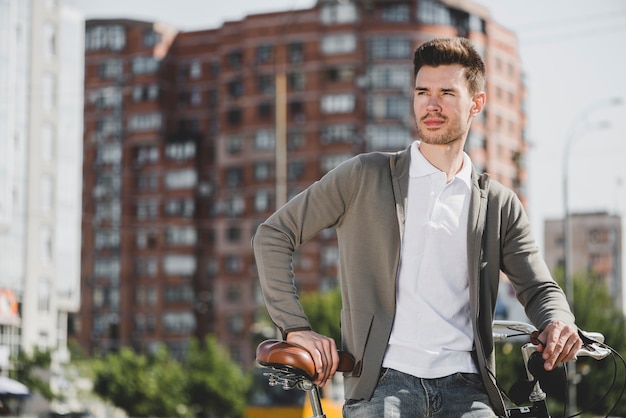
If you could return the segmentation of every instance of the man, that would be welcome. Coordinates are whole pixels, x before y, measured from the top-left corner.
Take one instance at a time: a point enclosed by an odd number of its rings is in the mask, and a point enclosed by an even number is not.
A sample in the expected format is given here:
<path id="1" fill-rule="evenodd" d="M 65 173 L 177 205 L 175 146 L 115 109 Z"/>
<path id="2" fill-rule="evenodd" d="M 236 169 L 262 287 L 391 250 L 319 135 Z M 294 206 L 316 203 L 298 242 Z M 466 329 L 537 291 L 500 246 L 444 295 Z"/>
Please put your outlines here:
<path id="1" fill-rule="evenodd" d="M 415 90 L 413 104 L 418 139 L 406 150 L 396 153 L 365 153 L 343 163 L 286 204 L 259 227 L 253 242 L 260 280 L 269 314 L 288 342 L 303 346 L 313 355 L 319 377 L 316 383 L 322 386 L 335 372 L 338 362 L 335 341 L 312 331 L 297 297 L 291 265 L 293 252 L 303 243 L 325 228 L 336 228 L 339 248 L 339 274 L 343 303 L 341 317 L 343 349 L 356 356 L 356 369 L 344 376 L 346 402 L 344 417 L 404 416 L 481 417 L 505 416 L 505 407 L 494 382 L 492 327 L 500 270 L 508 276 L 531 321 L 541 330 L 539 337 L 546 370 L 572 359 L 582 344 L 563 293 L 551 277 L 530 232 L 528 219 L 515 193 L 483 174 L 476 173 L 463 149 L 472 120 L 486 105 L 484 62 L 466 38 L 430 40 L 416 49 L 414 59 Z"/>

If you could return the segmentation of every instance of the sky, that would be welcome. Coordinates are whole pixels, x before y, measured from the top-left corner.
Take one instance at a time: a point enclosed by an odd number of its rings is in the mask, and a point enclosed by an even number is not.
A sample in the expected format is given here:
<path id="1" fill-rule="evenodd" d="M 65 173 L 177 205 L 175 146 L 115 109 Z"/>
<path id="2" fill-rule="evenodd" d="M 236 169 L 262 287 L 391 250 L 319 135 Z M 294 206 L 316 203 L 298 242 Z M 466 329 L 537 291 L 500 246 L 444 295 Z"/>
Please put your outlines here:
<path id="1" fill-rule="evenodd" d="M 495 21 L 517 34 L 527 90 L 526 110 L 528 122 L 526 136 L 530 144 L 527 165 L 529 173 L 528 210 L 536 237 L 542 245 L 544 220 L 561 218 L 564 214 L 563 183 L 563 160 L 568 162 L 568 207 L 571 213 L 605 211 L 626 217 L 626 0 L 473 0 L 488 9 Z M 171 24 L 181 30 L 194 30 L 220 27 L 225 21 L 241 19 L 250 14 L 311 8 L 315 0 L 72 0 L 62 0 L 65 4 L 82 11 L 86 18 L 119 17 L 160 21 Z M 571 144 L 569 155 L 564 157 L 567 143 Z"/>

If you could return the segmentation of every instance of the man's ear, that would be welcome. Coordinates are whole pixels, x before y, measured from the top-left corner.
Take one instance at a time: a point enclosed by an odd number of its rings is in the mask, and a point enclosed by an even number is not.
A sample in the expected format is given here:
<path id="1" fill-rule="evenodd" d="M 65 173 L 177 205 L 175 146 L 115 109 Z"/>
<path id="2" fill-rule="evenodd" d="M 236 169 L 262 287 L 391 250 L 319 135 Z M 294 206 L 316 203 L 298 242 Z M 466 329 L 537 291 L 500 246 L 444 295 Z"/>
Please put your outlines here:
<path id="1" fill-rule="evenodd" d="M 484 92 L 479 92 L 474 95 L 473 100 L 473 105 L 471 111 L 472 115 L 476 115 L 481 112 L 485 105 L 486 101 L 486 93 Z"/>

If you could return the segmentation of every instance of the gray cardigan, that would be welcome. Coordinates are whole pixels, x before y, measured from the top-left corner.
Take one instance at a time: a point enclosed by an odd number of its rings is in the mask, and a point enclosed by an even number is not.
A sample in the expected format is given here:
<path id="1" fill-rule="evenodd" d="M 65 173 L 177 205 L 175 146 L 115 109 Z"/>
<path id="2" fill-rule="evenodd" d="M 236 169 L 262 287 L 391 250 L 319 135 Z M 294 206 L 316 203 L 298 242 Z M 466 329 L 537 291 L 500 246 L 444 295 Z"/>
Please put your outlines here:
<path id="1" fill-rule="evenodd" d="M 311 329 L 297 297 L 292 266 L 292 254 L 299 246 L 324 229 L 336 227 L 339 250 L 339 277 L 342 293 L 342 310 L 341 314 L 342 348 L 355 356 L 356 364 L 354 371 L 344 376 L 345 399 L 370 399 L 375 388 L 394 319 L 396 298 L 396 286 L 407 197 L 410 159 L 410 150 L 395 153 L 368 153 L 357 156 L 343 163 L 291 200 L 260 225 L 252 242 L 261 285 L 268 311 L 273 321 L 285 336 L 289 331 Z M 470 299 L 476 361 L 489 396 L 497 414 L 505 416 L 504 404 L 494 381 L 495 370 L 492 330 L 493 317 L 501 271 L 507 275 L 530 320 L 540 329 L 556 319 L 574 326 L 574 320 L 562 291 L 551 277 L 531 234 L 528 219 L 515 193 L 489 178 L 474 171 L 468 226 L 468 258 Z"/>

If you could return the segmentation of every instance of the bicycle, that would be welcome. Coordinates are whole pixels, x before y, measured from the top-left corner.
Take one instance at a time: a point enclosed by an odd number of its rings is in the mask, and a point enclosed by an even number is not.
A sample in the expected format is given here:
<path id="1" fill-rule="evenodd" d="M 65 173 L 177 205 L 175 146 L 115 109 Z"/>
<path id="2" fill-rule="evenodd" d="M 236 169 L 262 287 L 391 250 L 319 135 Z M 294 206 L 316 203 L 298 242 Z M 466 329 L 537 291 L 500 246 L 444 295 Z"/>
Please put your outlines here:
<path id="1" fill-rule="evenodd" d="M 511 401 L 518 406 L 514 407 L 507 408 L 507 416 L 513 418 L 517 417 L 534 418 L 551 418 L 547 403 L 547 395 L 540 386 L 544 379 L 550 379 L 550 374 L 543 369 L 543 361 L 536 347 L 539 342 L 536 338 L 538 331 L 534 326 L 524 322 L 512 321 L 495 321 L 493 325 L 494 342 L 500 342 L 510 338 L 524 336 L 529 337 L 529 341 L 522 345 L 521 351 L 526 370 L 527 380 L 522 380 L 512 397 L 503 391 Z M 302 347 L 279 340 L 265 340 L 259 344 L 256 351 L 257 363 L 268 371 L 263 374 L 268 377 L 270 387 L 280 385 L 286 390 L 297 389 L 305 391 L 308 395 L 313 414 L 312 418 L 326 418 L 322 407 L 319 389 L 314 383 L 316 375 L 314 363 L 310 354 Z M 604 344 L 604 336 L 597 332 L 589 333 L 581 333 L 584 344 L 577 354 L 578 358 L 585 356 L 600 360 L 605 358 L 614 352 L 611 348 Z M 356 360 L 349 353 L 339 350 L 339 372 L 350 372 L 353 368 Z M 531 406 L 519 406 L 526 403 Z"/>

